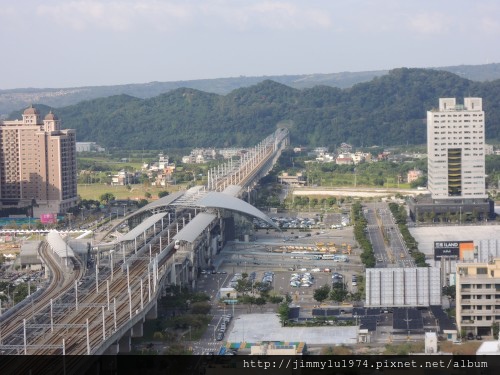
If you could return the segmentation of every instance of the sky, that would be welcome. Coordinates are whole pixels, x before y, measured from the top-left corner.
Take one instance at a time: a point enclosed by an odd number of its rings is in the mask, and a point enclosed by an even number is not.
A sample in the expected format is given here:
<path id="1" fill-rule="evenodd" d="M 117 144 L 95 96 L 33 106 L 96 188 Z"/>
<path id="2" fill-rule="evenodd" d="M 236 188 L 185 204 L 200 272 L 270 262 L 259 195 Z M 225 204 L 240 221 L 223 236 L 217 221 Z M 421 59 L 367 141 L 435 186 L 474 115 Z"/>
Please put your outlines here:
<path id="1" fill-rule="evenodd" d="M 490 0 L 220 0 L 29 0 L 11 1 L 3 0 L 0 9 L 0 89 L 25 88 L 59 88 L 189 80 L 229 77 L 351 72 L 391 69 L 401 67 L 436 67 L 466 64 L 474 65 L 500 62 L 500 0 Z"/>

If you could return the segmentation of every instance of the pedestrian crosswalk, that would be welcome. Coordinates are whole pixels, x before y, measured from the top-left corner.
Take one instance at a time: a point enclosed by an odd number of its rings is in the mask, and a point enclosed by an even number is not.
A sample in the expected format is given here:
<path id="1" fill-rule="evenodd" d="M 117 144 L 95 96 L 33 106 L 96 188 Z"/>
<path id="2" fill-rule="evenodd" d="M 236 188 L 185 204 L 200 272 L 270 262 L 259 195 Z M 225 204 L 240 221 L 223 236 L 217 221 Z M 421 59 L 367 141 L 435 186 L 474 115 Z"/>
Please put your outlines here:
<path id="1" fill-rule="evenodd" d="M 216 354 L 220 351 L 221 343 L 217 342 L 205 342 L 203 343 L 196 343 L 198 344 L 192 346 L 193 354 L 196 355 L 201 355 Z"/>

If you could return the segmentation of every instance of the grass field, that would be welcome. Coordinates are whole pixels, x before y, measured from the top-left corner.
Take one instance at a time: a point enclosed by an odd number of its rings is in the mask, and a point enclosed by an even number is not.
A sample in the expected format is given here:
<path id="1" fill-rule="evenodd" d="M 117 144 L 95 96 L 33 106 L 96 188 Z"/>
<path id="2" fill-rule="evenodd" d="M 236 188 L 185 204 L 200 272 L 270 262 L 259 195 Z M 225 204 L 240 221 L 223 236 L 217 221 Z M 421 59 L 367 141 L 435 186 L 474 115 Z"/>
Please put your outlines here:
<path id="1" fill-rule="evenodd" d="M 167 190 L 171 193 L 180 190 L 184 189 L 184 185 L 176 185 L 165 188 L 146 186 L 139 184 L 132 185 L 130 190 L 125 186 L 111 186 L 104 184 L 79 184 L 77 188 L 78 194 L 82 199 L 89 199 L 98 200 L 101 195 L 105 193 L 112 193 L 116 199 L 127 199 L 136 200 L 145 199 L 146 192 L 150 193 L 153 199 L 157 199 L 159 192 Z"/>

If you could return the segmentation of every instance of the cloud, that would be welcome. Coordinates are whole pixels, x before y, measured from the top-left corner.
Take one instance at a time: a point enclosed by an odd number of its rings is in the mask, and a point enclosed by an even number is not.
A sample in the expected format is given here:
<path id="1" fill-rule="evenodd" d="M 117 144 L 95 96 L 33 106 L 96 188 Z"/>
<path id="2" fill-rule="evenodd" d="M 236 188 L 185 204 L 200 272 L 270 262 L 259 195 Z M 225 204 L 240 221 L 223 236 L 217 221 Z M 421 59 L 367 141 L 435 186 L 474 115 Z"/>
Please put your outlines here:
<path id="1" fill-rule="evenodd" d="M 44 4 L 37 6 L 37 15 L 44 17 L 49 17 L 58 23 L 69 27 L 75 30 L 80 31 L 92 28 L 106 29 L 114 31 L 127 31 L 147 24 L 150 28 L 164 29 L 166 25 L 184 21 L 190 18 L 191 8 L 189 4 L 166 2 L 156 0 L 118 1 L 107 1 L 101 0 L 79 1 L 75 0 L 56 3 L 53 5 Z"/>
<path id="2" fill-rule="evenodd" d="M 160 30 L 171 30 L 187 26 L 192 27 L 206 26 L 211 27 L 228 26 L 238 29 L 252 29 L 256 28 L 275 29 L 323 29 L 331 27 L 331 19 L 326 11 L 301 2 L 260 0 L 248 1 L 226 0 L 174 0 L 170 1 L 152 0 L 76 0 L 66 1 L 56 0 L 51 3 L 47 2 L 37 6 L 37 16 L 48 17 L 55 22 L 79 31 L 95 28 L 119 32 L 140 28 Z"/>
<path id="3" fill-rule="evenodd" d="M 255 21 L 261 25 L 269 28 L 278 29 L 316 29 L 327 28 L 331 26 L 331 20 L 327 12 L 312 8 L 306 5 L 298 6 L 289 2 L 264 1 L 248 7 L 244 10 L 254 17 Z"/>
<path id="4" fill-rule="evenodd" d="M 441 13 L 422 13 L 411 17 L 409 21 L 409 25 L 410 29 L 418 33 L 423 34 L 441 34 L 445 33 L 449 30 L 451 22 L 450 18 L 446 15 Z"/>
<path id="5" fill-rule="evenodd" d="M 481 30 L 489 34 L 496 34 L 500 33 L 500 23 L 497 18 L 487 17 L 483 17 L 479 22 L 479 26 Z"/>

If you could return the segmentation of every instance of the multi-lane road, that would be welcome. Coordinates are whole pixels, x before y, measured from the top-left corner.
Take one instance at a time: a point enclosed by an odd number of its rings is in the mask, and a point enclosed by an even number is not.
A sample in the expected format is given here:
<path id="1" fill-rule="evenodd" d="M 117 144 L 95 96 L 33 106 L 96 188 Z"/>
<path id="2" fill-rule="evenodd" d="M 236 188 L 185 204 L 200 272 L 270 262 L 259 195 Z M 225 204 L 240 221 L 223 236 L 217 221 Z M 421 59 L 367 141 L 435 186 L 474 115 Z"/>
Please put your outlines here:
<path id="1" fill-rule="evenodd" d="M 364 209 L 364 215 L 367 220 L 367 235 L 372 245 L 374 254 L 376 261 L 376 267 L 380 268 L 389 267 L 415 267 L 415 264 L 405 244 L 398 227 L 386 203 L 368 203 Z"/>

